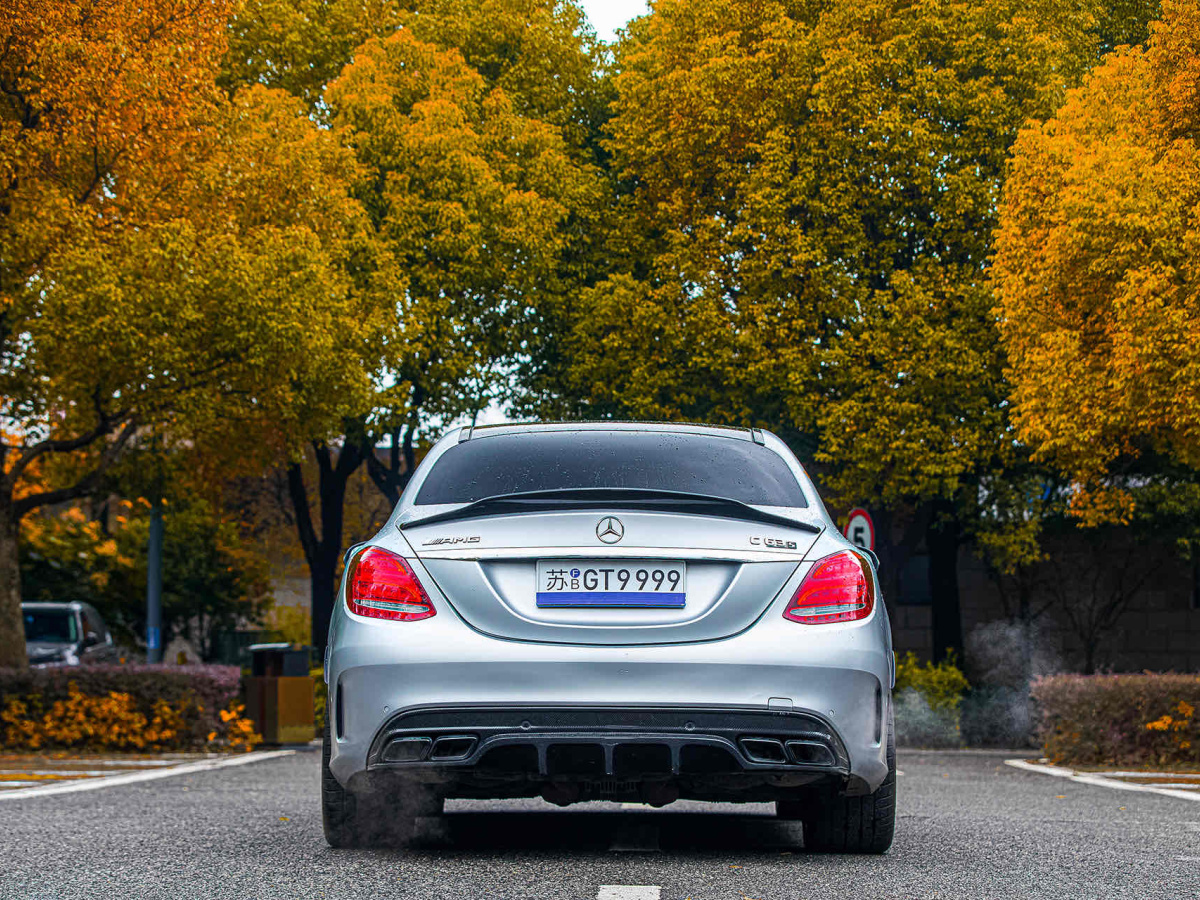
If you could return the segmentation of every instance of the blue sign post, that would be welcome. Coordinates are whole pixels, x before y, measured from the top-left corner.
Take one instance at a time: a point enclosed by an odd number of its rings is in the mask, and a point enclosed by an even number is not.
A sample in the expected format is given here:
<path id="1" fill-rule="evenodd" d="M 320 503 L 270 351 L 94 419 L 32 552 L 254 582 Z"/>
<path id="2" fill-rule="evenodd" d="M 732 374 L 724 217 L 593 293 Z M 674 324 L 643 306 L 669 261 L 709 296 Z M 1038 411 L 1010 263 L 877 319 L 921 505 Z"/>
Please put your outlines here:
<path id="1" fill-rule="evenodd" d="M 147 663 L 158 663 L 162 661 L 163 651 L 161 638 L 162 616 L 162 581 L 163 521 L 162 498 L 156 490 L 151 510 L 147 551 L 148 555 L 147 582 Z"/>

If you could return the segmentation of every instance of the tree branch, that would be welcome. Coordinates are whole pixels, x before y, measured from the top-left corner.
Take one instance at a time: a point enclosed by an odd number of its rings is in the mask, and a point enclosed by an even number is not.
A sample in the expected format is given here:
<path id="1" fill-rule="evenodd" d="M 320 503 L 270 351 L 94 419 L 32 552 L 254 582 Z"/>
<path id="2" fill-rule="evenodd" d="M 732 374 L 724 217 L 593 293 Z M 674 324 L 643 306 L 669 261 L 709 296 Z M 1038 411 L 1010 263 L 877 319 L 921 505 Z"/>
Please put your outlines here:
<path id="1" fill-rule="evenodd" d="M 377 488 L 393 506 L 398 502 L 399 493 L 393 480 L 391 470 L 378 459 L 374 452 L 367 452 L 365 456 L 368 474 Z"/>
<path id="2" fill-rule="evenodd" d="M 294 510 L 298 535 L 306 560 L 311 570 L 318 553 L 318 542 L 313 524 L 303 477 L 303 473 L 300 463 L 291 463 L 287 471 L 287 479 L 288 491 Z"/>
<path id="3" fill-rule="evenodd" d="M 137 424 L 135 419 L 129 419 L 115 439 L 105 448 L 97 465 L 92 471 L 71 486 L 22 497 L 13 503 L 13 508 L 18 519 L 37 507 L 60 503 L 76 499 L 89 493 L 93 490 L 103 475 L 120 454 L 125 445 L 136 431 Z"/>
<path id="4" fill-rule="evenodd" d="M 128 411 L 122 411 L 112 416 L 104 414 L 97 403 L 98 423 L 94 428 L 73 438 L 44 440 L 25 448 L 5 477 L 9 485 L 13 485 L 27 467 L 39 457 L 48 453 L 66 453 L 81 449 L 110 433 L 122 424 L 133 422 Z"/>

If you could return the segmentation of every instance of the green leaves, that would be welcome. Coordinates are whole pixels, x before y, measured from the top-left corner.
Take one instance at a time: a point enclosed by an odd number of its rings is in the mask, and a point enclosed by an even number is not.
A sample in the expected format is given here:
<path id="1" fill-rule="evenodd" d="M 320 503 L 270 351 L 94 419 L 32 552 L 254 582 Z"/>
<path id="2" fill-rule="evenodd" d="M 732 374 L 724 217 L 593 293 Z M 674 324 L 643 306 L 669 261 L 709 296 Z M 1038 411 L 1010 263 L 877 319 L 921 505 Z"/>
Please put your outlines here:
<path id="1" fill-rule="evenodd" d="M 491 85 L 454 50 L 443 50 L 404 28 L 387 39 L 368 40 L 326 94 L 339 136 L 355 153 L 363 172 L 353 189 L 370 216 L 375 236 L 377 282 L 372 286 L 378 307 L 391 310 L 382 381 L 394 386 L 381 398 L 384 418 L 408 419 L 410 412 L 447 418 L 479 411 L 491 398 L 507 390 L 507 373 L 534 335 L 541 305 L 562 290 L 563 260 L 570 244 L 564 226 L 570 213 L 597 195 L 598 172 L 578 160 L 556 127 L 521 113 L 506 92 Z"/>
<path id="2" fill-rule="evenodd" d="M 608 147 L 627 191 L 609 248 L 620 272 L 580 296 L 564 382 L 582 410 L 601 414 L 701 418 L 746 425 L 766 425 L 819 442 L 824 479 L 839 500 L 906 505 L 969 493 L 963 487 L 1012 459 L 1012 440 L 1003 406 L 1007 390 L 985 275 L 1008 148 L 1028 116 L 1047 115 L 1095 57 L 1098 45 L 1091 11 L 1070 3 L 1044 2 L 1035 10 L 1015 1 L 900 4 L 883 0 L 856 4 L 666 0 L 633 25 L 615 55 L 617 98 Z"/>

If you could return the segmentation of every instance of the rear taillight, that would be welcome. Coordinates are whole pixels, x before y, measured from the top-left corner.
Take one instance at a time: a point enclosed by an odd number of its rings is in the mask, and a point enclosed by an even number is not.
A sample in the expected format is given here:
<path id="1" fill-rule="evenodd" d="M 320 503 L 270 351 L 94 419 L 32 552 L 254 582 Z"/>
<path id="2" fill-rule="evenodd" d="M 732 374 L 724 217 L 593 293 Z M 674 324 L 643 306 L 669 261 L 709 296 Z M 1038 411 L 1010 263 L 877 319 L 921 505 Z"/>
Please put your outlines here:
<path id="1" fill-rule="evenodd" d="M 806 624 L 820 624 L 855 621 L 868 617 L 874 606 L 874 589 L 872 577 L 866 563 L 856 554 L 850 551 L 843 551 L 824 558 L 815 563 L 791 599 L 783 615 L 786 619 Z"/>
<path id="2" fill-rule="evenodd" d="M 433 617 L 436 612 L 425 591 L 410 566 L 399 556 L 377 547 L 369 547 L 354 558 L 347 583 L 346 598 L 349 610 L 359 615 L 382 619 L 401 621 L 412 621 Z"/>

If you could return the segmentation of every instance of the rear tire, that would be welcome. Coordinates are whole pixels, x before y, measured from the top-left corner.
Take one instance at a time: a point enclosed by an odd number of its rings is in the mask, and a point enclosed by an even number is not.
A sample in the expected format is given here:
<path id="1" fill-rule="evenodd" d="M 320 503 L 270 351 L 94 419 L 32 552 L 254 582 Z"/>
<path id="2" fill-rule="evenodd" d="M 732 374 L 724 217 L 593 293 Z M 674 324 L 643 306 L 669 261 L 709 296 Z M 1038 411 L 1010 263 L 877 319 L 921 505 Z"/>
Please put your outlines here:
<path id="1" fill-rule="evenodd" d="M 842 796 L 827 788 L 816 791 L 806 800 L 777 800 L 777 815 L 782 818 L 802 820 L 805 849 L 817 852 L 883 854 L 890 848 L 894 838 L 896 805 L 896 774 L 894 724 L 889 716 L 886 752 L 888 770 L 886 778 L 877 790 L 869 795 L 852 797 Z"/>
<path id="2" fill-rule="evenodd" d="M 429 788 L 419 785 L 405 785 L 394 790 L 370 795 L 357 795 L 341 786 L 330 772 L 331 742 L 330 728 L 327 720 L 323 737 L 322 762 L 322 812 L 324 836 L 332 848 L 358 848 L 402 845 L 413 837 L 417 817 L 441 815 L 444 800 Z"/>

